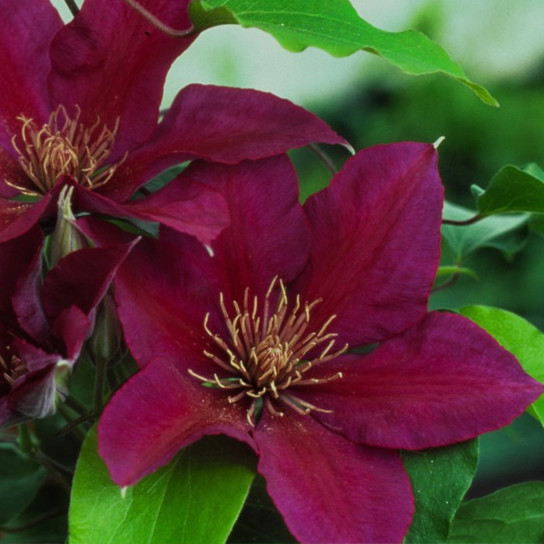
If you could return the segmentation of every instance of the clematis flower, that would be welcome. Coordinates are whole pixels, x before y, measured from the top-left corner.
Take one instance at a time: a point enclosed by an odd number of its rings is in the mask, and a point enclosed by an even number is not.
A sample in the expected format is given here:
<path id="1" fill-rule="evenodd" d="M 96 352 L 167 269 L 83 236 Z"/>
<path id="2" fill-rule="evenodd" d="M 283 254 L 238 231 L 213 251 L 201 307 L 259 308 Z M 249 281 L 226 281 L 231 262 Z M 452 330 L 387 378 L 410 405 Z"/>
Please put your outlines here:
<path id="1" fill-rule="evenodd" d="M 403 143 L 366 149 L 348 161 L 326 189 L 299 205 L 296 176 L 285 156 L 231 166 L 194 164 L 183 175 L 214 188 L 226 198 L 233 221 L 212 244 L 213 257 L 191 238 L 165 230 L 160 240 L 146 240 L 135 248 L 117 274 L 117 297 L 127 342 L 141 368 L 110 401 L 99 424 L 99 451 L 117 485 L 128 487 L 166 463 L 182 448 L 208 434 L 224 434 L 249 444 L 259 458 L 257 469 L 267 481 L 267 490 L 294 536 L 302 542 L 401 542 L 412 520 L 415 500 L 398 449 L 416 450 L 461 442 L 509 423 L 543 392 L 543 387 L 525 374 L 517 361 L 481 329 L 459 315 L 427 311 L 427 302 L 438 264 L 443 193 L 437 169 L 435 149 L 430 144 Z"/>
<path id="2" fill-rule="evenodd" d="M 85 0 L 81 10 L 69 24 L 64 25 L 54 8 L 45 0 L 0 1 L 2 42 L 0 49 L 0 74 L 3 84 L 0 99 L 0 242 L 20 235 L 41 219 L 55 217 L 59 193 L 65 185 L 74 185 L 72 210 L 161 222 L 208 243 L 228 222 L 227 209 L 217 194 L 197 184 L 174 182 L 162 190 L 145 198 L 130 200 L 138 188 L 169 166 L 197 157 L 227 163 L 269 156 L 316 141 L 339 143 L 345 142 L 315 116 L 287 101 L 262 92 L 209 86 L 192 85 L 182 90 L 161 122 L 157 123 L 164 80 L 171 63 L 195 38 L 172 38 L 160 32 L 122 0 Z M 182 30 L 191 26 L 187 13 L 188 0 L 147 0 L 140 3 L 166 24 Z"/>
<path id="3" fill-rule="evenodd" d="M 16 239 L 0 244 L 0 428 L 47 416 L 54 412 L 58 398 L 62 399 L 67 393 L 67 381 L 72 369 L 80 354 L 84 342 L 93 329 L 96 307 L 105 294 L 118 267 L 131 249 L 132 243 L 104 248 L 91 248 L 72 253 L 59 262 L 58 266 L 48 273 L 42 285 L 41 267 L 43 236 L 39 228 L 34 227 Z"/>

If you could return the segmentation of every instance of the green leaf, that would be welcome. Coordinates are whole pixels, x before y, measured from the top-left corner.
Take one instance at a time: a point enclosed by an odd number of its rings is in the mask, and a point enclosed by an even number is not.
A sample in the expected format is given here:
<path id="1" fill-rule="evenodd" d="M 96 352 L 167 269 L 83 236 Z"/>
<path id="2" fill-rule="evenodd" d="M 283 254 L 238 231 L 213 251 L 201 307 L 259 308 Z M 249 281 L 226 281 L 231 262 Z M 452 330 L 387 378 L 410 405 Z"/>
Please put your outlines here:
<path id="1" fill-rule="evenodd" d="M 421 33 L 411 30 L 398 33 L 386 32 L 371 25 L 360 17 L 348 0 L 330 0 L 319 2 L 315 0 L 202 0 L 190 3 L 190 14 L 197 31 L 234 20 L 243 27 L 255 27 L 270 33 L 287 50 L 298 52 L 310 46 L 322 49 L 335 56 L 347 56 L 361 49 L 379 55 L 408 74 L 418 75 L 434 73 L 440 73 L 454 78 L 471 89 L 486 104 L 497 106 L 497 102 L 486 89 L 470 81 L 458 64 L 452 61 L 444 50 Z"/>
<path id="2" fill-rule="evenodd" d="M 452 225 L 446 224 L 442 226 L 442 234 L 455 254 L 457 262 L 462 262 L 466 256 L 478 249 L 485 247 L 492 247 L 507 253 L 514 253 L 523 248 L 526 240 L 526 231 L 520 227 L 527 225 L 528 217 L 525 213 L 515 215 L 508 215 L 487 217 L 468 225 Z M 466 221 L 476 216 L 475 212 L 460 206 L 445 202 L 443 215 L 445 219 L 457 221 Z"/>
<path id="3" fill-rule="evenodd" d="M 453 523 L 449 543 L 530 543 L 538 544 L 543 542 L 544 534 L 544 482 L 528 482 L 505 488 L 487 496 L 469 501 L 461 506 Z"/>
<path id="4" fill-rule="evenodd" d="M 477 199 L 479 215 L 487 215 L 508 212 L 533 212 L 540 213 L 544 212 L 544 172 L 536 165 L 532 164 L 522 169 L 509 165 L 502 168 L 491 180 L 486 190 Z"/>
<path id="5" fill-rule="evenodd" d="M 70 544 L 87 544 L 94 541 L 103 544 L 175 544 L 182 542 L 209 544 L 225 542 L 240 512 L 254 477 L 254 472 L 247 446 L 222 436 L 208 437 L 184 449 L 166 466 L 145 478 L 135 486 L 127 489 L 123 499 L 119 487 L 112 483 L 106 467 L 97 453 L 97 433 L 93 429 L 85 440 L 75 472 L 70 509 Z"/>
<path id="6" fill-rule="evenodd" d="M 0 444 L 0 499 L 2 506 L 0 510 L 0 524 L 4 524 L 25 510 L 35 497 L 45 478 L 46 473 L 44 468 L 31 458 L 19 452 L 14 444 Z"/>
<path id="7" fill-rule="evenodd" d="M 483 328 L 490 334 L 506 349 L 515 355 L 526 372 L 540 382 L 544 384 L 544 334 L 530 323 L 521 317 L 505 310 L 489 307 L 476 305 L 462 308 L 458 311 Z M 530 406 L 529 412 L 534 416 L 544 425 L 544 395 Z"/>
<path id="8" fill-rule="evenodd" d="M 461 502 L 473 479 L 477 468 L 479 452 L 478 439 L 440 448 L 434 448 L 417 452 L 402 452 L 404 465 L 410 477 L 416 502 L 416 510 L 412 524 L 405 538 L 405 543 L 445 542 L 448 536 L 450 525 Z"/>

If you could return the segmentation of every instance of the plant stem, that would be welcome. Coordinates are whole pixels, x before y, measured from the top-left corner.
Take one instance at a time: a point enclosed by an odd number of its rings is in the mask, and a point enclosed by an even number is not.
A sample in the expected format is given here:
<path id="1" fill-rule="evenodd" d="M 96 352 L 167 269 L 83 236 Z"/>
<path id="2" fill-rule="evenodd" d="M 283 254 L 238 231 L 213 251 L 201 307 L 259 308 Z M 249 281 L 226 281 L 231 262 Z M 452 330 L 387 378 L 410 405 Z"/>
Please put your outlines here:
<path id="1" fill-rule="evenodd" d="M 484 217 L 483 217 L 478 214 L 476 214 L 476 215 L 468 219 L 464 220 L 443 219 L 441 224 L 459 226 L 464 226 L 472 224 L 484 219 Z"/>
<path id="2" fill-rule="evenodd" d="M 27 424 L 21 424 L 18 426 L 19 434 L 19 448 L 22 453 L 27 454 L 32 454 L 36 448 L 29 429 Z"/>
<path id="3" fill-rule="evenodd" d="M 75 4 L 75 0 L 65 0 L 65 2 L 70 11 L 74 17 L 79 13 L 79 9 L 76 3 Z"/>
<path id="4" fill-rule="evenodd" d="M 313 143 L 308 146 L 311 151 L 318 157 L 334 176 L 338 171 L 338 170 L 328 155 L 317 146 L 319 145 Z"/>
<path id="5" fill-rule="evenodd" d="M 179 38 L 187 37 L 192 35 L 195 33 L 195 29 L 193 25 L 187 29 L 182 31 L 172 28 L 161 21 L 139 3 L 135 0 L 124 0 L 129 6 L 140 14 L 151 24 L 163 33 L 172 37 Z"/>

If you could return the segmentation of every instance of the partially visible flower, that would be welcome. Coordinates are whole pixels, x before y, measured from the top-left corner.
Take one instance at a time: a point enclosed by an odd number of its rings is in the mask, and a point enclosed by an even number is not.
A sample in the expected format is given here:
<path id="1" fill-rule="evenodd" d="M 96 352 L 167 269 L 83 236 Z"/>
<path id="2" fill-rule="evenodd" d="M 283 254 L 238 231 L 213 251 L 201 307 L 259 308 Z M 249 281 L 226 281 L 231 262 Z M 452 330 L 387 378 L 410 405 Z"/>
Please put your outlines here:
<path id="1" fill-rule="evenodd" d="M 90 248 L 74 252 L 63 258 L 46 276 L 42 285 L 41 271 L 43 236 L 38 228 L 34 227 L 16 239 L 0 244 L 0 428 L 49 415 L 55 411 L 56 403 L 67 395 L 69 378 L 73 367 L 80 355 L 83 344 L 93 329 L 96 308 L 105 294 L 118 267 L 131 249 L 131 244 L 119 245 L 106 248 Z"/>
<path id="2" fill-rule="evenodd" d="M 158 173 L 172 165 L 197 157 L 228 163 L 274 155 L 316 141 L 339 143 L 345 142 L 315 116 L 287 101 L 262 92 L 209 86 L 191 85 L 180 92 L 160 123 L 158 119 L 164 79 L 173 60 L 192 43 L 194 38 L 172 38 L 162 33 L 121 0 L 86 0 L 75 19 L 65 26 L 47 0 L 0 0 L 2 42 L 0 46 L 0 76 L 3 82 L 0 105 L 0 242 L 20 235 L 41 219 L 56 216 L 59 193 L 67 185 L 73 185 L 72 207 L 75 214 L 81 211 L 160 222 L 195 236 L 205 243 L 209 243 L 229 221 L 224 201 L 215 193 L 198 184 L 172 182 L 161 191 L 146 198 L 130 200 L 136 191 Z M 188 0 L 145 0 L 140 3 L 166 24 L 181 30 L 190 26 L 187 11 Z"/>
<path id="3" fill-rule="evenodd" d="M 414 509 L 413 493 L 398 452 L 446 445 L 465 440 L 507 424 L 542 393 L 543 387 L 524 373 L 518 362 L 484 331 L 459 315 L 427 311 L 427 301 L 438 264 L 443 192 L 436 166 L 436 153 L 432 145 L 403 143 L 369 148 L 348 161 L 326 190 L 309 198 L 303 208 L 298 202 L 297 181 L 288 160 L 280 157 L 232 166 L 193 164 L 185 173 L 186 178 L 208 185 L 223 195 L 232 211 L 232 224 L 212 243 L 213 257 L 193 239 L 165 229 L 160 240 L 143 240 L 121 267 L 116 278 L 116 291 L 127 343 L 141 368 L 113 397 L 99 424 L 99 451 L 118 486 L 132 485 L 167 462 L 184 447 L 205 435 L 222 433 L 249 444 L 259 456 L 258 471 L 266 478 L 268 491 L 296 539 L 305 542 L 401 542 L 410 525 Z"/>

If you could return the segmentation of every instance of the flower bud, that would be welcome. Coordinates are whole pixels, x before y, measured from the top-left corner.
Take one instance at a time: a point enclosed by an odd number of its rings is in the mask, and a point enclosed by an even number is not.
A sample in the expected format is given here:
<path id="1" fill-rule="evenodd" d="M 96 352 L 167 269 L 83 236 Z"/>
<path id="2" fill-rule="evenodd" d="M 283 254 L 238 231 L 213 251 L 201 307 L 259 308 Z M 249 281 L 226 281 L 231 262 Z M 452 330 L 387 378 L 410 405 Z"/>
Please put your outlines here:
<path id="1" fill-rule="evenodd" d="M 74 188 L 73 186 L 64 186 L 60 193 L 58 203 L 58 210 L 56 226 L 52 236 L 50 248 L 50 267 L 53 268 L 63 257 L 72 252 L 89 246 L 85 238 L 74 223 L 76 219 L 71 208 L 71 199 Z"/>
<path id="2" fill-rule="evenodd" d="M 95 324 L 93 332 L 87 343 L 87 347 L 94 362 L 108 364 L 118 361 L 123 357 L 125 348 L 122 327 L 117 314 L 117 307 L 112 295 L 109 291 L 97 306 L 96 311 Z"/>

